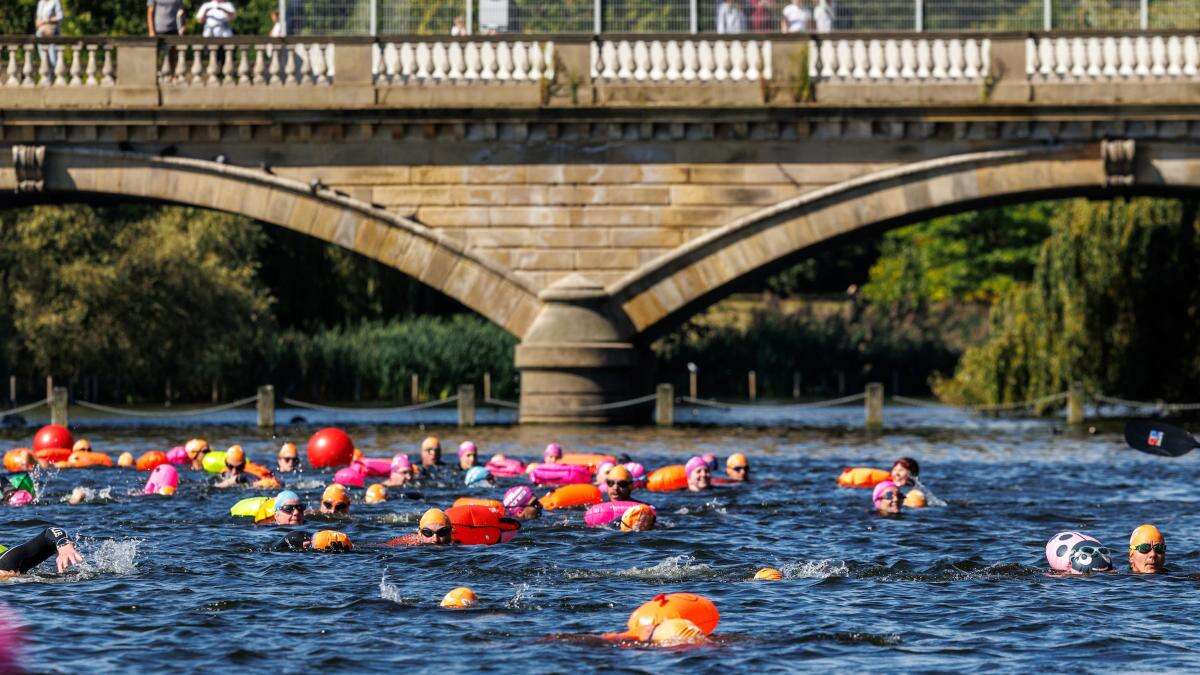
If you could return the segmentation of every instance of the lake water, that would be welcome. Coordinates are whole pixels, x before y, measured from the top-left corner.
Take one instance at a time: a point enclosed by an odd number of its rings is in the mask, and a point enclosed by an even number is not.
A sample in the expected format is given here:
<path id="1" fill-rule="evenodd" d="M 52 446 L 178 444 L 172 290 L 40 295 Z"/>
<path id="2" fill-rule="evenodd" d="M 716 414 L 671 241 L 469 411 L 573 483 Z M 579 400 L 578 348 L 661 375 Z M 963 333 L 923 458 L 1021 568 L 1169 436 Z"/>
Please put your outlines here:
<path id="1" fill-rule="evenodd" d="M 211 491 L 200 474 L 187 473 L 175 498 L 137 497 L 146 475 L 115 469 L 48 473 L 38 505 L 0 510 L 0 542 L 12 545 L 54 522 L 76 534 L 88 563 L 83 574 L 56 575 L 45 565 L 29 578 L 0 584 L 0 595 L 28 629 L 24 663 L 33 671 L 133 671 L 162 670 L 392 672 L 397 670 L 563 672 L 571 670 L 712 671 L 887 670 L 1200 669 L 1200 644 L 1193 628 L 1200 561 L 1200 459 L 1156 459 L 1124 448 L 1117 425 L 1089 433 L 1064 433 L 1061 422 L 985 419 L 950 410 L 889 409 L 887 434 L 861 432 L 862 408 L 731 415 L 710 411 L 678 415 L 706 424 L 665 429 L 484 426 L 473 428 L 353 425 L 346 428 L 370 457 L 416 450 L 422 436 L 435 432 L 448 450 L 469 437 L 486 457 L 497 451 L 531 460 L 553 439 L 571 451 L 627 454 L 651 467 L 684 461 L 692 454 L 745 452 L 753 465 L 754 483 L 702 493 L 636 493 L 659 508 L 659 528 L 646 534 L 587 529 L 580 511 L 558 511 L 526 524 L 513 542 L 493 547 L 390 549 L 375 545 L 413 529 L 422 510 L 464 495 L 500 497 L 504 487 L 468 491 L 455 480 L 420 486 L 424 498 L 365 505 L 357 497 L 349 518 L 331 525 L 310 520 L 307 531 L 330 527 L 348 532 L 357 550 L 343 555 L 268 552 L 283 532 L 230 518 L 229 505 L 254 491 Z M 691 591 L 711 597 L 722 613 L 714 644 L 697 648 L 621 648 L 581 637 L 622 629 L 631 610 L 660 592 Z M 240 442 L 253 460 L 269 464 L 283 439 L 304 443 L 313 425 L 281 425 L 276 439 L 224 418 L 157 426 L 84 423 L 76 433 L 110 454 L 168 448 L 200 434 L 218 448 Z M 837 489 L 833 480 L 845 465 L 887 466 L 902 454 L 919 459 L 924 483 L 949 504 L 885 519 L 869 513 L 869 491 Z M 1053 533 L 1074 528 L 1092 534 L 1113 549 L 1119 573 L 1079 579 L 1049 576 L 1042 549 Z M 1132 528 L 1153 521 L 1167 535 L 1170 576 L 1129 576 L 1124 551 Z M 472 586 L 482 601 L 476 610 L 456 612 L 437 607 L 442 594 L 459 585 Z M 310 471 L 284 479 L 313 507 L 331 474 Z M 60 502 L 75 484 L 111 490 L 111 501 L 73 506 Z M 780 568 L 786 579 L 775 583 L 748 580 L 763 565 Z M 32 430 L 3 432 L 0 448 L 27 445 Z"/>

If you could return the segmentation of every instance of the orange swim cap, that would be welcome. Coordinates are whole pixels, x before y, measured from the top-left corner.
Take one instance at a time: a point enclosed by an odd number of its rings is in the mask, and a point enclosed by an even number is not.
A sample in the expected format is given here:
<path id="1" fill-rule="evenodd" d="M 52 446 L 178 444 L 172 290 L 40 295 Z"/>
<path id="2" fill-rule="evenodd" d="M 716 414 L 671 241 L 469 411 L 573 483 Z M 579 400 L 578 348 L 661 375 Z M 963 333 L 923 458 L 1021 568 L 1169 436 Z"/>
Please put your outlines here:
<path id="1" fill-rule="evenodd" d="M 169 485 L 165 485 L 158 488 L 157 494 L 167 496 L 171 496 L 175 494 L 177 488 Z"/>
<path id="2" fill-rule="evenodd" d="M 129 452 L 123 452 L 119 457 L 117 463 L 119 467 L 126 468 L 134 467 L 135 461 L 133 455 Z"/>
<path id="3" fill-rule="evenodd" d="M 748 461 L 745 455 L 741 453 L 735 453 L 728 458 L 726 465 L 728 468 L 748 466 Z"/>
<path id="4" fill-rule="evenodd" d="M 653 528 L 656 521 L 656 514 L 654 509 L 648 505 L 642 504 L 627 509 L 623 514 L 620 523 L 620 530 L 624 532 L 635 531 L 645 531 Z"/>
<path id="5" fill-rule="evenodd" d="M 322 502 L 343 503 L 349 503 L 350 499 L 345 487 L 337 483 L 332 483 L 323 491 L 322 498 Z"/>
<path id="6" fill-rule="evenodd" d="M 387 490 L 384 485 L 376 483 L 369 486 L 364 497 L 364 501 L 369 504 L 381 503 L 387 500 Z"/>
<path id="7" fill-rule="evenodd" d="M 452 525 L 450 518 L 444 511 L 436 508 L 429 508 L 422 516 L 419 522 L 419 528 L 426 528 L 435 530 Z"/>
<path id="8" fill-rule="evenodd" d="M 477 596 L 473 590 L 467 587 L 459 587 L 452 590 L 445 595 L 441 602 L 441 607 L 455 609 L 468 609 L 476 606 L 478 602 Z"/>
<path id="9" fill-rule="evenodd" d="M 226 466 L 230 467 L 242 465 L 245 463 L 245 455 L 241 445 L 233 445 L 225 452 L 225 462 Z"/>
<path id="10" fill-rule="evenodd" d="M 659 646 L 674 646 L 707 642 L 706 634 L 692 621 L 682 618 L 673 618 L 665 620 L 653 628 L 645 640 Z"/>
<path id="11" fill-rule="evenodd" d="M 297 446 L 293 443 L 288 442 L 282 445 L 278 453 L 278 458 L 298 458 L 298 453 Z"/>
<path id="12" fill-rule="evenodd" d="M 207 443 L 204 439 L 195 438 L 188 441 L 185 446 L 185 450 L 190 458 L 194 459 L 199 455 L 209 450 L 209 447 Z"/>
<path id="13" fill-rule="evenodd" d="M 632 481 L 632 475 L 628 468 L 623 465 L 616 465 L 609 469 L 608 473 L 606 475 L 606 480 L 611 480 L 615 482 L 624 481 Z"/>
<path id="14" fill-rule="evenodd" d="M 753 578 L 755 580 L 777 581 L 782 579 L 783 576 L 780 570 L 773 568 L 768 567 L 758 570 Z"/>
<path id="15" fill-rule="evenodd" d="M 922 491 L 913 489 L 905 497 L 903 504 L 904 508 L 921 508 L 926 507 L 927 503 L 925 494 Z"/>
<path id="16" fill-rule="evenodd" d="M 337 552 L 352 551 L 352 545 L 350 540 L 347 535 L 341 532 L 332 530 L 322 530 L 315 533 L 312 539 L 312 548 L 315 550 Z"/>
<path id="17" fill-rule="evenodd" d="M 1159 530 L 1153 524 L 1143 524 L 1136 528 L 1131 535 L 1129 544 L 1130 550 L 1143 543 L 1154 544 L 1161 543 L 1165 544 L 1165 539 Z"/>
<path id="18" fill-rule="evenodd" d="M 422 442 L 420 447 L 422 451 L 429 450 L 436 448 L 440 448 L 440 442 L 438 438 L 434 436 L 430 436 L 425 438 Z"/>
<path id="19" fill-rule="evenodd" d="M 86 439 L 80 439 L 73 444 L 72 451 L 85 451 L 90 452 L 92 449 L 91 443 Z"/>

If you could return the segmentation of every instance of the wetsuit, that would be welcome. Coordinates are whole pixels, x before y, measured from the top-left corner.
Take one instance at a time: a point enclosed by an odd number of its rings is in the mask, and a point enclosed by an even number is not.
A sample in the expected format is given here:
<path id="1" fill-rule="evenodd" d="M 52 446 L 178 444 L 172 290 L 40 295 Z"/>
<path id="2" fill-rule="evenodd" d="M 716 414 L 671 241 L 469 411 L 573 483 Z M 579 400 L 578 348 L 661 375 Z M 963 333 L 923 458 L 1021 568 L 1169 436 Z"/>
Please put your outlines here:
<path id="1" fill-rule="evenodd" d="M 24 543 L 9 549 L 0 555 L 0 571 L 24 574 L 57 553 L 58 547 L 71 543 L 64 530 L 55 526 L 51 526 Z"/>
<path id="2" fill-rule="evenodd" d="M 303 531 L 291 531 L 272 547 L 272 551 L 280 552 L 289 551 L 304 551 L 311 540 L 311 535 Z"/>
<path id="3" fill-rule="evenodd" d="M 240 472 L 234 479 L 234 485 L 251 485 L 259 480 L 259 477 L 247 472 Z M 210 479 L 210 485 L 216 485 L 221 483 L 229 478 L 221 474 Z"/>

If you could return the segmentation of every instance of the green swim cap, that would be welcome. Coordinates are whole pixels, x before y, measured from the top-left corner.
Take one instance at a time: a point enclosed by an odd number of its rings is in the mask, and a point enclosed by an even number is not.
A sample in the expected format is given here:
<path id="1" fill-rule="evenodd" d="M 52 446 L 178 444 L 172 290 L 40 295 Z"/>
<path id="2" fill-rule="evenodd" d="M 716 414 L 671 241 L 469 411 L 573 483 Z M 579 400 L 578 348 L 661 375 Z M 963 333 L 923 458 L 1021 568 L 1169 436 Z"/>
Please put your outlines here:
<path id="1" fill-rule="evenodd" d="M 17 490 L 25 490 L 33 494 L 35 493 L 35 488 L 34 483 L 28 473 L 17 473 L 19 474 L 9 475 L 9 482 L 11 487 Z"/>

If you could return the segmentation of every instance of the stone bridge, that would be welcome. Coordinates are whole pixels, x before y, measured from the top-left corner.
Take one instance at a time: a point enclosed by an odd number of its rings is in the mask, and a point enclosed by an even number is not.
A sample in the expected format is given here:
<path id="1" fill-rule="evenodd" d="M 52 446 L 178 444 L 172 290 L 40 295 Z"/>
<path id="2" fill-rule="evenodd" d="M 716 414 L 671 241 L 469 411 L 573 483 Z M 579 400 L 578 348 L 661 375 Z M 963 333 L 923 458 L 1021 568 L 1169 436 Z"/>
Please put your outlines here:
<path id="1" fill-rule="evenodd" d="M 522 421 L 608 421 L 627 413 L 602 406 L 650 391 L 647 343 L 740 286 L 844 240 L 946 213 L 1039 198 L 1185 191 L 1200 187 L 1200 47 L 1192 34 L 1135 32 L 1126 34 L 832 35 L 738 41 L 703 35 L 688 39 L 429 39 L 61 39 L 53 41 L 57 60 L 44 59 L 49 43 L 0 37 L 0 185 L 9 205 L 124 199 L 192 205 L 240 214 L 319 237 L 390 265 L 454 298 L 518 337 Z"/>

